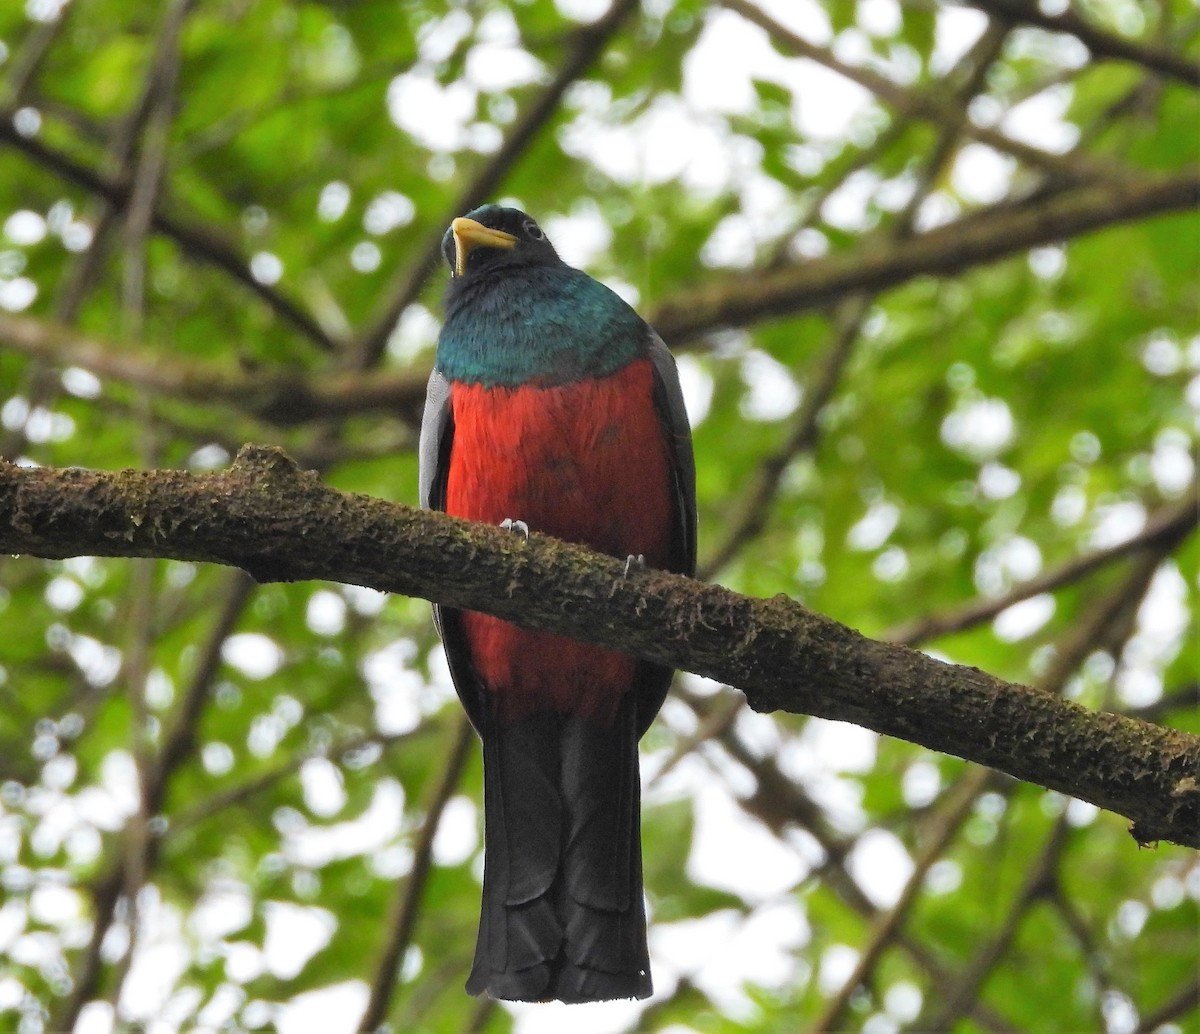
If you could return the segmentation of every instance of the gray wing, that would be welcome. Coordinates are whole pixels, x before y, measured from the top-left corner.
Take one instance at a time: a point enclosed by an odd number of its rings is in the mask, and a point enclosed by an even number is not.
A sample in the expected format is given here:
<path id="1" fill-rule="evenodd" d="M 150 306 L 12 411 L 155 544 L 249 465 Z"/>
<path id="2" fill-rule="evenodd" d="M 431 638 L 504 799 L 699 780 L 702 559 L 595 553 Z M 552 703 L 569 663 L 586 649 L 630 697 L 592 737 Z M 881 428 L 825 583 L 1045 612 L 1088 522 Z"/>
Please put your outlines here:
<path id="1" fill-rule="evenodd" d="M 445 508 L 446 486 L 454 428 L 450 402 L 450 385 L 446 378 L 435 369 L 429 379 L 419 442 L 419 497 L 422 508 L 441 510 Z M 469 650 L 460 626 L 458 611 L 434 604 L 433 609 L 435 625 L 444 645 L 453 683 L 468 715 L 477 730 L 481 729 L 485 714 L 484 693 L 471 665 Z"/>
<path id="2" fill-rule="evenodd" d="M 446 378 L 435 368 L 431 373 L 427 386 L 427 395 L 421 424 L 418 453 L 419 467 L 419 503 L 422 508 L 444 510 L 450 449 L 453 436 L 453 422 L 450 403 L 450 385 Z M 435 626 L 445 641 L 442 610 L 436 603 L 433 608 Z"/>
<path id="3" fill-rule="evenodd" d="M 675 509 L 675 546 L 673 550 L 673 570 L 690 576 L 695 573 L 697 550 L 696 472 L 690 427 L 674 358 L 659 335 L 650 328 L 649 354 L 655 373 L 655 394 L 660 418 L 667 436 L 675 481 L 676 504 Z"/>
<path id="4" fill-rule="evenodd" d="M 446 469 L 453 428 L 450 405 L 450 383 L 435 367 L 429 378 L 419 441 L 419 501 L 423 508 L 444 510 Z"/>
<path id="5" fill-rule="evenodd" d="M 669 570 L 690 576 L 694 575 L 697 556 L 696 474 L 690 429 L 675 361 L 661 338 L 650 328 L 648 352 L 655 374 L 654 400 L 669 448 L 674 494 L 673 517 L 674 522 Z M 635 684 L 637 733 L 640 738 L 652 722 L 662 705 L 673 678 L 673 670 L 644 661 L 639 664 Z"/>

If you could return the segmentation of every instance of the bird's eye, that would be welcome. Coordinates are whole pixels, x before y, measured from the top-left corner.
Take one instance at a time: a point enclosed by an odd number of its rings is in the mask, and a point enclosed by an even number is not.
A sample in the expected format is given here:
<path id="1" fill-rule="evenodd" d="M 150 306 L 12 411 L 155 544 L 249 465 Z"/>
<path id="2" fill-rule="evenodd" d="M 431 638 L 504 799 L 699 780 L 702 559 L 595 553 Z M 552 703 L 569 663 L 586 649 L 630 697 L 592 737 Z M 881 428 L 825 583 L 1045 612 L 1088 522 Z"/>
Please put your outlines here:
<path id="1" fill-rule="evenodd" d="M 528 238 L 535 241 L 541 241 L 546 239 L 545 234 L 539 226 L 531 219 L 527 219 L 523 225 L 523 230 Z"/>

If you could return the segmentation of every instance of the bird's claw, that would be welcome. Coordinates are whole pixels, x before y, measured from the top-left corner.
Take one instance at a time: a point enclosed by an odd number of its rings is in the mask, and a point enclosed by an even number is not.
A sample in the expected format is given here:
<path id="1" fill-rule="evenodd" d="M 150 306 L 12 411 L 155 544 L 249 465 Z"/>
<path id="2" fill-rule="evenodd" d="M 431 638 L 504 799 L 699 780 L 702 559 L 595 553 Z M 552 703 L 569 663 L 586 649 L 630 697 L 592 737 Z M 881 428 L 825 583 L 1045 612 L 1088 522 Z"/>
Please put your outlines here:
<path id="1" fill-rule="evenodd" d="M 500 523 L 499 527 L 503 530 L 521 534 L 527 542 L 529 538 L 529 528 L 526 522 L 522 520 L 515 520 L 511 518 L 506 518 Z"/>
<path id="2" fill-rule="evenodd" d="M 644 570 L 646 565 L 644 555 L 640 554 L 637 555 L 629 554 L 626 560 L 623 574 L 623 578 L 628 579 L 632 570 Z"/>

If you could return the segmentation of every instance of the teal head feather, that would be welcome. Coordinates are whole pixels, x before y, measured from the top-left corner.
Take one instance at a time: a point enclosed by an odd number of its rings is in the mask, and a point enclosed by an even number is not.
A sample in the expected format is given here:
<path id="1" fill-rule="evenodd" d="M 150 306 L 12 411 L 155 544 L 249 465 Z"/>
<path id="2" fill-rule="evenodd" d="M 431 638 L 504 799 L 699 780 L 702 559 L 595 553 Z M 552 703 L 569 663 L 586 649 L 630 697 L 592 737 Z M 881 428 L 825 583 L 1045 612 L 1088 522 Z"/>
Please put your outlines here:
<path id="1" fill-rule="evenodd" d="M 443 252 L 453 272 L 446 296 L 444 325 L 438 343 L 436 365 L 450 381 L 484 384 L 489 387 L 514 387 L 527 384 L 548 386 L 612 374 L 646 351 L 650 333 L 645 323 L 623 299 L 587 274 L 564 263 L 535 221 L 520 210 L 487 204 L 454 221 L 443 240 Z"/>

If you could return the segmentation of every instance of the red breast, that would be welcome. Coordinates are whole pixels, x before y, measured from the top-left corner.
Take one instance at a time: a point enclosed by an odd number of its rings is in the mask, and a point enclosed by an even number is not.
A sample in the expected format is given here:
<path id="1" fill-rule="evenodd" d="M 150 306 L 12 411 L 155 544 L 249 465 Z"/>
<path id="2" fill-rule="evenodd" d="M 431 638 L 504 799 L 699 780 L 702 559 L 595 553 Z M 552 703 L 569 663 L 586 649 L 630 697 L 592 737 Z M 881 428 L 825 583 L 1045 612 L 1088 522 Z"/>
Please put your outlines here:
<path id="1" fill-rule="evenodd" d="M 670 553 L 672 482 L 664 433 L 653 400 L 653 375 L 650 361 L 640 358 L 613 375 L 550 387 L 491 388 L 455 382 L 450 393 L 455 431 L 447 481 L 446 512 L 495 525 L 506 518 L 525 520 L 531 530 L 583 544 L 617 557 L 643 554 L 649 567 L 665 567 Z M 500 620 L 469 612 L 462 617 L 477 674 L 496 699 L 502 714 L 512 718 L 540 709 L 585 713 L 602 721 L 611 718 L 621 695 L 631 687 L 636 661 L 625 655 L 543 633 L 523 630 Z"/>

